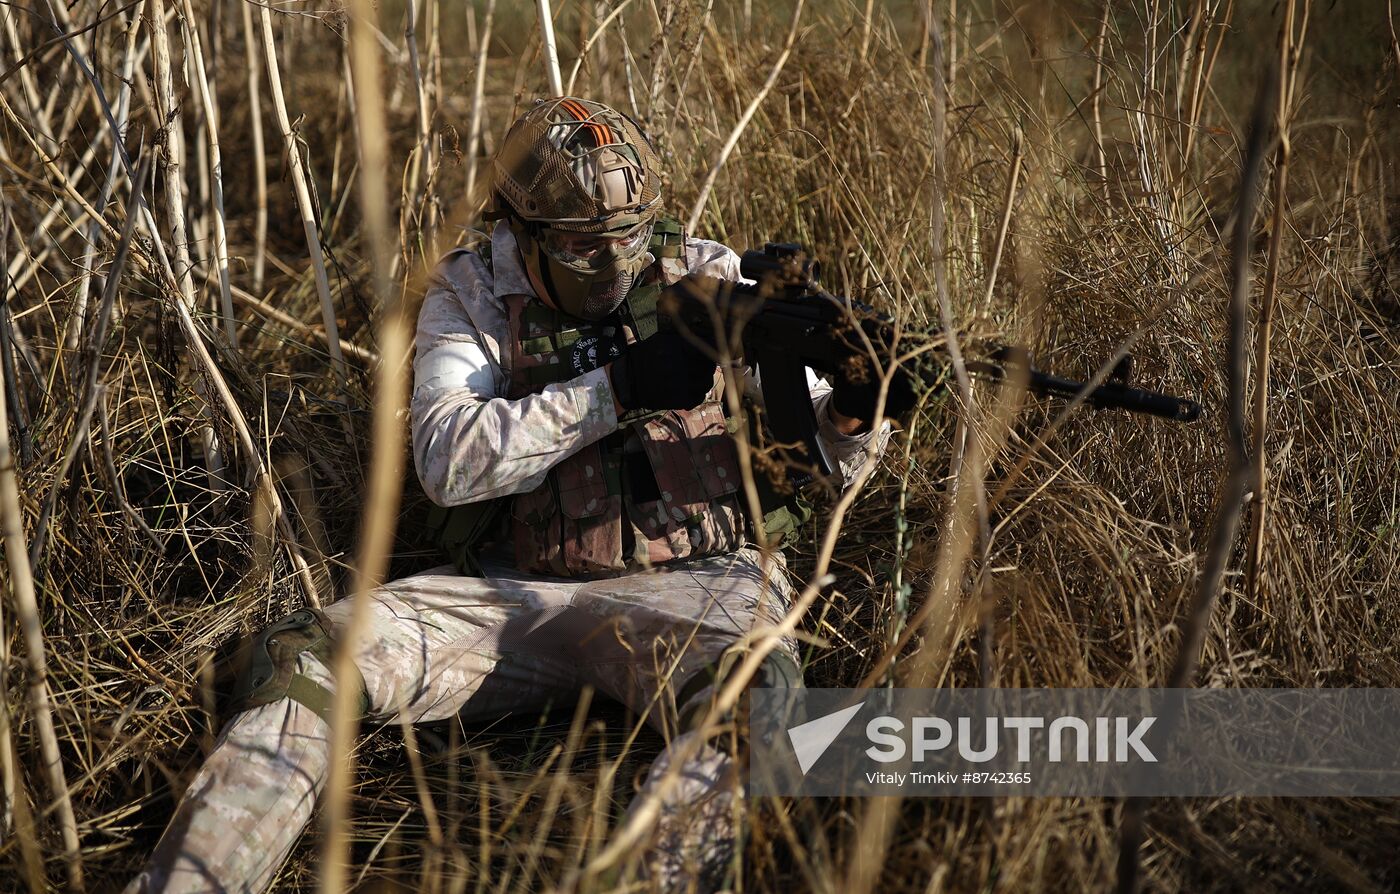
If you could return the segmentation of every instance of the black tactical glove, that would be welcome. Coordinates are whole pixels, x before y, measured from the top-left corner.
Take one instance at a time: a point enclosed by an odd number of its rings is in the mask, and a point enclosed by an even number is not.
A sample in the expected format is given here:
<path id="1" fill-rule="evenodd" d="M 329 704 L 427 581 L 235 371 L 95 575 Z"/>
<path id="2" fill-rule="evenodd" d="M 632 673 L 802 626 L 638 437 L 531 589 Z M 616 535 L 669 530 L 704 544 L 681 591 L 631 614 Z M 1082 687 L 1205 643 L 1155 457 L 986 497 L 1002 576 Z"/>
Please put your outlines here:
<path id="1" fill-rule="evenodd" d="M 870 358 L 857 352 L 840 364 L 835 380 L 831 403 L 832 408 L 841 415 L 869 422 L 873 420 L 880 387 L 881 378 Z M 887 418 L 898 418 L 908 413 L 918 401 L 913 373 L 902 368 L 894 374 L 887 393 L 883 416 Z"/>
<path id="2" fill-rule="evenodd" d="M 624 410 L 689 410 L 699 405 L 713 385 L 717 362 L 680 333 L 673 330 L 663 330 L 627 349 L 611 366 L 611 380 L 615 397 Z"/>

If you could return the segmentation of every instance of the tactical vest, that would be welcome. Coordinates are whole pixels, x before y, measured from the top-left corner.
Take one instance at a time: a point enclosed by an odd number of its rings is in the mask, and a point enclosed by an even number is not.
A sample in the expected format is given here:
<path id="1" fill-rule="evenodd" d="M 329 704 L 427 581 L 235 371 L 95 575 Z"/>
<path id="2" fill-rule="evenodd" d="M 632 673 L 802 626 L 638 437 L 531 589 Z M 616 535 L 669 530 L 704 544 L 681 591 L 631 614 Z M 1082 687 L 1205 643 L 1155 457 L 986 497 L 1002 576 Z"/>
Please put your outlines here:
<path id="1" fill-rule="evenodd" d="M 513 498 L 511 513 L 516 562 L 520 570 L 566 576 L 599 575 L 737 550 L 747 539 L 736 448 L 724 422 L 722 378 L 719 374 L 705 401 L 693 410 L 652 413 L 622 426 L 618 432 L 586 446 L 554 467 L 539 488 Z M 603 365 L 648 329 L 647 317 L 654 317 L 657 293 L 685 271 L 661 257 L 628 297 L 624 319 L 609 324 L 580 321 L 519 295 L 507 300 L 513 352 L 510 398 L 519 399 Z"/>
<path id="2" fill-rule="evenodd" d="M 747 541 L 747 524 L 736 448 L 725 421 L 722 378 L 719 374 L 705 401 L 694 410 L 657 412 L 624 421 L 618 432 L 585 447 L 551 469 L 542 485 L 531 491 L 495 502 L 507 504 L 517 567 L 523 571 L 563 576 L 606 576 L 642 566 L 731 552 Z M 680 224 L 662 219 L 657 225 L 650 250 L 657 259 L 629 294 L 620 317 L 597 323 L 567 316 L 521 294 L 507 298 L 511 357 L 508 398 L 519 399 L 604 365 L 619 354 L 623 345 L 655 334 L 655 304 L 661 289 L 685 274 Z M 483 503 L 439 512 L 439 541 L 462 570 L 476 572 L 474 548 L 500 528 Z"/>

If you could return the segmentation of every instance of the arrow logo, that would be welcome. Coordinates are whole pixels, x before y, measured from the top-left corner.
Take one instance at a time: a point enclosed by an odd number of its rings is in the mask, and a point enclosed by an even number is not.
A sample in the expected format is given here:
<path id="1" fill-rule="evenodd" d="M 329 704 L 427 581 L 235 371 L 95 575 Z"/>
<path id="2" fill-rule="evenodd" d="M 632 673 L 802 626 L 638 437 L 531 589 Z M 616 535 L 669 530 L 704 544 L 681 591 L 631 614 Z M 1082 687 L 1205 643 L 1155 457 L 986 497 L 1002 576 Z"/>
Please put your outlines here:
<path id="1" fill-rule="evenodd" d="M 863 701 L 855 705 L 799 725 L 788 730 L 788 735 L 801 771 L 804 776 L 843 731 L 855 715 L 864 705 Z"/>

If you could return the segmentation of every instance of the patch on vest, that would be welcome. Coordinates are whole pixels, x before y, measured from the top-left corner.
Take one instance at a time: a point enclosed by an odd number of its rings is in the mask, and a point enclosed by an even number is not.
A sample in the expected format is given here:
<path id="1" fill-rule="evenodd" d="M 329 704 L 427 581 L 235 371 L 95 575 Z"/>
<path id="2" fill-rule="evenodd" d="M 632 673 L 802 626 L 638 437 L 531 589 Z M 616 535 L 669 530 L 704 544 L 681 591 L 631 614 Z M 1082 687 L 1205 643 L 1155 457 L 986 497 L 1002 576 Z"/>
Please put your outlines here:
<path id="1" fill-rule="evenodd" d="M 607 336 L 586 335 L 581 337 L 571 346 L 569 354 L 569 363 L 575 374 L 580 375 L 598 368 L 620 357 L 621 351 L 617 338 Z"/>

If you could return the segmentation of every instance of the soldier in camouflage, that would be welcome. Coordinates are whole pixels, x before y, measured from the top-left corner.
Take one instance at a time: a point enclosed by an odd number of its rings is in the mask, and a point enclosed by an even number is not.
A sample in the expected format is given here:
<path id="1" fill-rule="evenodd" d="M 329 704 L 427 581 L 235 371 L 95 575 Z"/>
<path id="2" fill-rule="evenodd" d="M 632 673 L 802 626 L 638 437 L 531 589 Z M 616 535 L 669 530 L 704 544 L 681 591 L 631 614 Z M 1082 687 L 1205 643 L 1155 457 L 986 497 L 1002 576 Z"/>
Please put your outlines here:
<path id="1" fill-rule="evenodd" d="M 330 645 L 349 617 L 349 601 L 291 615 L 257 638 L 239 711 L 190 786 L 149 863 L 129 892 L 258 891 L 267 889 L 310 817 L 328 769 L 330 695 L 338 684 L 360 687 L 365 718 L 374 722 L 484 719 L 561 702 L 586 685 L 629 706 L 669 738 L 644 787 L 655 787 L 677 754 L 688 761 L 666 793 L 643 868 L 655 890 L 712 890 L 722 884 L 732 857 L 736 761 L 717 745 L 688 746 L 706 698 L 752 630 L 781 620 L 793 593 L 780 554 L 752 549 L 734 445 L 725 427 L 720 370 L 712 353 L 655 324 L 656 294 L 686 272 L 738 280 L 738 258 L 721 244 L 688 237 L 660 215 L 660 179 L 654 147 L 633 120 L 599 103 L 559 97 L 538 103 L 511 127 L 495 162 L 496 225 L 488 243 L 445 256 L 425 297 L 417 328 L 412 406 L 414 460 L 422 487 L 442 512 L 443 541 L 453 563 L 387 584 L 371 593 L 369 635 L 355 658 L 359 679 L 335 681 L 329 670 Z M 845 382 L 833 387 L 810 377 L 822 436 L 851 481 L 868 454 L 874 405 L 873 389 Z M 801 686 L 791 640 L 764 665 L 760 686 Z M 889 416 L 908 408 L 904 397 L 891 395 Z"/>

